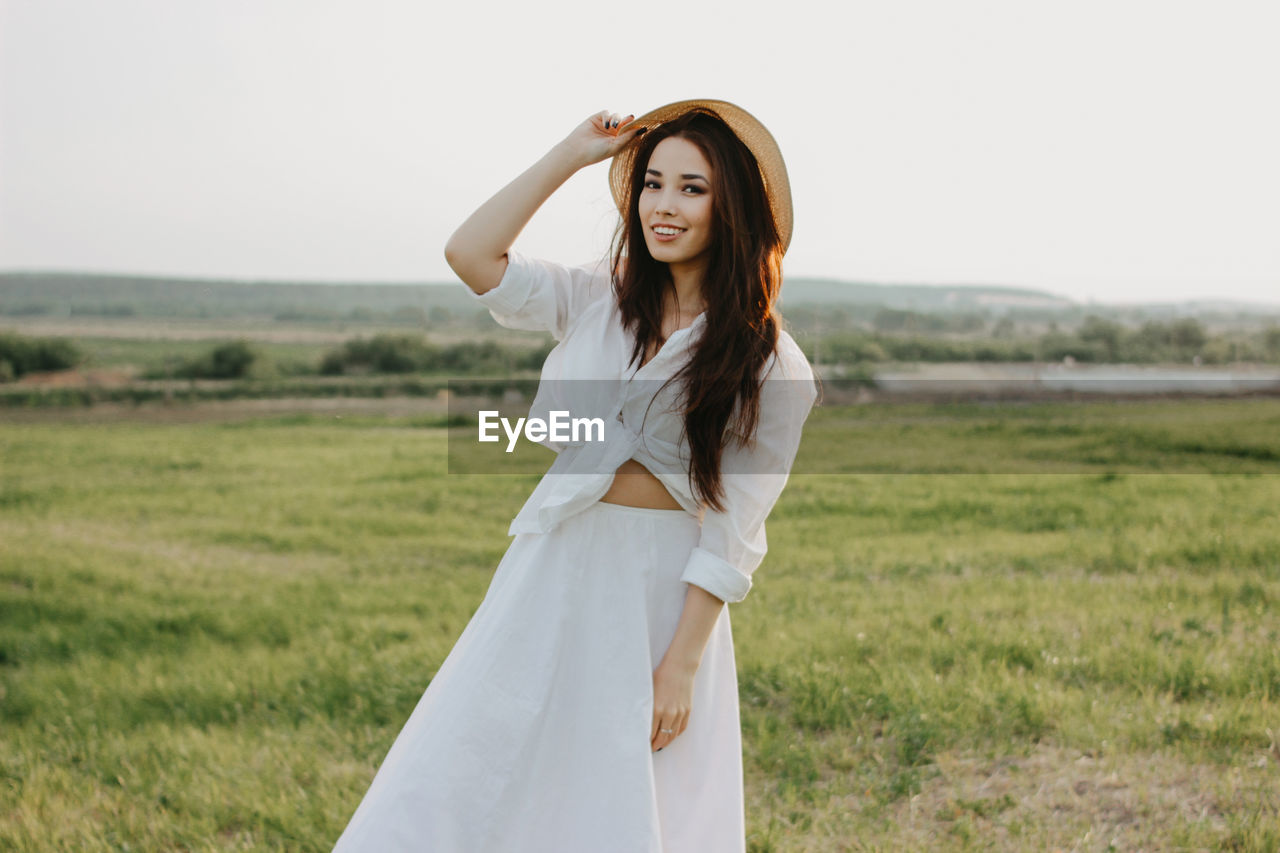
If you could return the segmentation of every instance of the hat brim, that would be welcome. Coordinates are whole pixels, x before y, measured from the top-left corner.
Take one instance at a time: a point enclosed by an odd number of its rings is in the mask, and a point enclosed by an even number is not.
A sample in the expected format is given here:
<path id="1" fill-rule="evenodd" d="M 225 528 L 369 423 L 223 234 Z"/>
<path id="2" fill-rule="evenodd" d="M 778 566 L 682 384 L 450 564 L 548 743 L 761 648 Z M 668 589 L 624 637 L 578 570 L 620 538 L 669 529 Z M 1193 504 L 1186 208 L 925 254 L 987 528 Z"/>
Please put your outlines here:
<path id="1" fill-rule="evenodd" d="M 694 99 L 673 102 L 642 115 L 626 126 L 628 130 L 642 127 L 651 129 L 685 114 L 695 107 L 705 108 L 715 113 L 728 125 L 753 154 L 758 164 L 779 233 L 781 250 L 785 254 L 791 239 L 793 228 L 793 213 L 789 179 L 783 158 L 775 139 L 763 124 L 748 112 L 729 102 L 719 100 Z M 613 156 L 609 174 L 610 187 L 616 206 L 621 210 L 624 202 L 638 144 L 643 137 L 637 136 Z"/>

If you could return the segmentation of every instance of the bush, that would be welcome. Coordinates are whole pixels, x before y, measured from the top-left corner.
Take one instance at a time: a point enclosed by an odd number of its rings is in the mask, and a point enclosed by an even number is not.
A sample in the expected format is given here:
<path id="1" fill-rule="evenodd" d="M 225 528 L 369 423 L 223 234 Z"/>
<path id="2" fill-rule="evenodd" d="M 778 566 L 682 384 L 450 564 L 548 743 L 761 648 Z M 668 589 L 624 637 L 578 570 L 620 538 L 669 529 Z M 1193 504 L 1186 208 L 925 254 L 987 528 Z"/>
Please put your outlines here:
<path id="1" fill-rule="evenodd" d="M 232 342 L 221 344 L 203 356 L 186 361 L 175 370 L 174 375 L 181 378 L 198 379 L 233 379 L 247 377 L 259 354 L 245 339 Z"/>
<path id="2" fill-rule="evenodd" d="M 303 307 L 290 305 L 275 312 L 274 319 L 279 322 L 312 321 L 332 321 L 338 319 L 338 313 L 332 309 L 320 307 Z"/>
<path id="3" fill-rule="evenodd" d="M 391 322 L 420 326 L 425 326 L 428 322 L 428 317 L 427 313 L 423 308 L 416 306 L 400 306 L 391 312 L 390 318 Z"/>
<path id="4" fill-rule="evenodd" d="M 1095 345 L 1100 345 L 1108 361 L 1115 361 L 1119 359 L 1126 333 L 1125 327 L 1118 323 L 1093 315 L 1088 315 L 1077 334 L 1081 340 Z"/>
<path id="5" fill-rule="evenodd" d="M 1069 356 L 1078 362 L 1089 363 L 1102 363 L 1107 361 L 1108 355 L 1107 343 L 1100 340 L 1082 340 L 1077 336 L 1051 332 L 1041 336 L 1039 343 L 1040 360 L 1049 361 L 1060 361 Z"/>
<path id="6" fill-rule="evenodd" d="M 911 362 L 957 362 L 970 360 L 973 347 L 971 342 L 924 337 L 911 337 L 907 338 L 885 338 L 881 340 L 891 360 Z"/>
<path id="7" fill-rule="evenodd" d="M 875 340 L 864 335 L 852 334 L 831 335 L 820 344 L 823 360 L 846 364 L 860 362 L 880 362 L 887 361 L 889 357 L 882 345 Z"/>
<path id="8" fill-rule="evenodd" d="M 1208 339 L 1207 334 L 1198 320 L 1187 318 L 1168 324 L 1157 321 L 1147 321 L 1135 332 L 1130 340 L 1131 349 L 1130 358 L 1135 361 L 1149 361 L 1172 360 L 1190 361 L 1195 355 L 1199 355 Z"/>
<path id="9" fill-rule="evenodd" d="M 351 372 L 405 373 L 431 369 L 438 358 L 438 351 L 417 336 L 381 334 L 369 339 L 359 338 L 345 342 L 341 347 L 326 354 L 322 360 L 320 372 L 326 375 L 339 375 Z"/>
<path id="10" fill-rule="evenodd" d="M 8 363 L 10 378 L 18 378 L 29 372 L 62 370 L 74 367 L 83 360 L 83 354 L 71 340 L 60 338 L 32 338 L 10 333 L 0 333 L 0 362 Z"/>
<path id="11" fill-rule="evenodd" d="M 1269 326 L 1263 333 L 1262 337 L 1264 350 L 1268 359 L 1275 361 L 1280 361 L 1280 326 Z"/>

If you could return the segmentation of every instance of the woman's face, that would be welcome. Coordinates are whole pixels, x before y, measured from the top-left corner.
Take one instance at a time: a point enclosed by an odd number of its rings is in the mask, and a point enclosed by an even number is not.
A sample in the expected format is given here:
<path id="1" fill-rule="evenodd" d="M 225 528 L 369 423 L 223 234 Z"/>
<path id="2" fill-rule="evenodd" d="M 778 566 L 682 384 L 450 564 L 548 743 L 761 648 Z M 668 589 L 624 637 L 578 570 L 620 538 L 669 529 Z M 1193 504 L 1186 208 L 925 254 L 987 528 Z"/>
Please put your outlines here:
<path id="1" fill-rule="evenodd" d="M 711 243 L 712 218 L 711 167 L 700 149 L 686 138 L 670 137 L 658 143 L 651 155 L 638 203 L 638 214 L 643 225 L 647 248 L 655 260 L 671 264 L 684 264 L 701 261 Z"/>

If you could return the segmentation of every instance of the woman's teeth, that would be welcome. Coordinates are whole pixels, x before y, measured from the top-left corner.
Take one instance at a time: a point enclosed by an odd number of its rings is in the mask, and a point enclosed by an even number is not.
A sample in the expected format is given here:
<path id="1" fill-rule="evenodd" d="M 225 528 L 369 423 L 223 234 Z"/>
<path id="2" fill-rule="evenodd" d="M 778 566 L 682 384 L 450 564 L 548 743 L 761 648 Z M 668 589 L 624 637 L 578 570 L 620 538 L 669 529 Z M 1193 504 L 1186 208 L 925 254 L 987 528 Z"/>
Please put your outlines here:
<path id="1" fill-rule="evenodd" d="M 672 236 L 683 232 L 684 229 L 680 229 L 672 227 L 660 226 L 656 226 L 653 230 L 658 234 L 666 236 Z"/>

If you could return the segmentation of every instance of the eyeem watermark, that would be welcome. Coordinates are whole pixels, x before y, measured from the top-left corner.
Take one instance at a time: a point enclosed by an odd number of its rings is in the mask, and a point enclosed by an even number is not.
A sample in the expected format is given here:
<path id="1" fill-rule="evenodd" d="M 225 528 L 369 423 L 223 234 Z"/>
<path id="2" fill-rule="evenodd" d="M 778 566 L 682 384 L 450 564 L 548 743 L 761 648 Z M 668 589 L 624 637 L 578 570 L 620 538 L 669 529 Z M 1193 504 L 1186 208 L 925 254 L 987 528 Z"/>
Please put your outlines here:
<path id="1" fill-rule="evenodd" d="M 549 412 L 550 421 L 539 418 L 517 418 L 514 425 L 496 410 L 483 410 L 478 412 L 479 442 L 498 442 L 501 437 L 494 433 L 500 424 L 508 439 L 507 453 L 512 453 L 522 430 L 526 439 L 533 442 L 540 442 L 548 439 L 554 442 L 603 441 L 605 425 L 603 418 L 571 418 L 569 411 L 553 410 Z M 585 437 L 580 438 L 580 429 L 585 431 Z"/>

